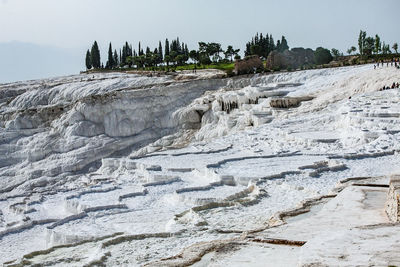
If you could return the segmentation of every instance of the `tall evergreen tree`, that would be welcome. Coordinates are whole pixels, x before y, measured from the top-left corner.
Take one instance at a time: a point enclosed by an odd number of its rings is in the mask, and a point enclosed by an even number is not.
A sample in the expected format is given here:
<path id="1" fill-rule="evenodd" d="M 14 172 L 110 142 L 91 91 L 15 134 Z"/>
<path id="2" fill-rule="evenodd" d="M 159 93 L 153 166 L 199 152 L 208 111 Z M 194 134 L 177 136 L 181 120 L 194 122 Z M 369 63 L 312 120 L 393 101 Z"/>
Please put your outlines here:
<path id="1" fill-rule="evenodd" d="M 162 63 L 163 59 L 163 51 L 161 41 L 159 41 L 158 54 L 159 52 L 159 59 Z"/>
<path id="2" fill-rule="evenodd" d="M 360 31 L 358 41 L 359 51 L 361 56 L 364 55 L 364 49 L 366 36 L 366 32 L 361 30 Z"/>
<path id="3" fill-rule="evenodd" d="M 108 60 L 106 64 L 106 68 L 110 69 L 114 68 L 114 59 L 113 54 L 111 41 L 109 45 L 108 56 Z"/>
<path id="4" fill-rule="evenodd" d="M 273 37 L 272 38 L 272 34 L 271 33 L 269 38 L 270 46 L 269 44 L 270 51 L 272 51 L 276 49 Z"/>
<path id="5" fill-rule="evenodd" d="M 113 66 L 111 67 L 116 68 L 119 66 L 119 60 L 117 50 L 115 50 L 113 56 Z"/>
<path id="6" fill-rule="evenodd" d="M 141 42 L 139 42 L 138 46 L 138 50 L 139 56 L 140 56 L 144 55 L 143 51 L 141 47 Z"/>
<path id="7" fill-rule="evenodd" d="M 92 47 L 90 55 L 91 55 L 91 61 L 93 68 L 97 69 L 100 68 L 101 68 L 101 64 L 100 51 L 98 46 L 97 41 L 95 41 Z"/>
<path id="8" fill-rule="evenodd" d="M 375 39 L 374 52 L 375 54 L 379 54 L 382 49 L 381 48 L 382 45 L 380 39 L 379 35 L 376 34 Z"/>
<path id="9" fill-rule="evenodd" d="M 396 43 L 394 43 L 392 47 L 395 51 L 396 53 L 397 55 L 398 53 L 398 44 Z"/>
<path id="10" fill-rule="evenodd" d="M 281 42 L 282 41 L 278 40 L 277 39 L 276 50 L 281 51 Z"/>
<path id="11" fill-rule="evenodd" d="M 165 42 L 164 58 L 164 60 L 167 64 L 168 67 L 169 65 L 169 63 L 171 59 L 170 56 L 170 45 L 168 39 L 166 39 Z"/>
<path id="12" fill-rule="evenodd" d="M 170 53 L 170 47 L 168 39 L 166 39 L 165 42 L 165 49 L 164 53 L 166 53 L 163 55 L 167 56 L 168 55 L 169 57 Z"/>
<path id="13" fill-rule="evenodd" d="M 288 49 L 289 49 L 289 47 L 287 43 L 287 41 L 283 35 L 281 39 L 279 51 L 282 52 Z"/>
<path id="14" fill-rule="evenodd" d="M 87 50 L 85 62 L 86 63 L 86 67 L 88 70 L 92 68 L 91 57 L 90 52 L 91 51 Z"/>
<path id="15" fill-rule="evenodd" d="M 267 58 L 270 52 L 274 50 L 275 48 L 274 39 L 273 41 L 272 35 L 268 35 L 268 34 L 264 35 L 263 33 L 257 33 L 251 40 L 251 41 L 246 44 L 245 55 L 245 56 L 252 55 L 257 55 L 263 58 Z M 278 42 L 281 43 L 281 41 Z"/>

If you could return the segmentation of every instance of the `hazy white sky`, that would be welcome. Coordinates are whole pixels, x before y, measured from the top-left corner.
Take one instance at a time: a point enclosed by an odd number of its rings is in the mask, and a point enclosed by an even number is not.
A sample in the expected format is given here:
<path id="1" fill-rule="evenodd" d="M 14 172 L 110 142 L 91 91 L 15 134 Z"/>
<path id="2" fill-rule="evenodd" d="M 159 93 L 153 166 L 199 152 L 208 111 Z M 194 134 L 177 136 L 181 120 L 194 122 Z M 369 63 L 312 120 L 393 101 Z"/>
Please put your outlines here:
<path id="1" fill-rule="evenodd" d="M 379 34 L 382 40 L 388 43 L 400 42 L 399 20 L 400 16 L 400 0 L 139 0 L 0 0 L 0 50 L 0 56 L 5 54 L 12 59 L 14 45 L 7 42 L 16 41 L 24 44 L 19 49 L 29 44 L 37 45 L 30 50 L 36 52 L 38 59 L 41 51 L 45 54 L 44 46 L 64 49 L 64 56 L 71 61 L 70 68 L 77 72 L 84 68 L 84 58 L 85 50 L 90 47 L 94 40 L 98 40 L 103 56 L 111 40 L 115 48 L 120 48 L 125 41 L 132 43 L 136 49 L 139 41 L 145 46 L 156 47 L 159 40 L 171 39 L 179 36 L 181 40 L 189 45 L 189 49 L 198 49 L 198 41 L 220 42 L 225 47 L 230 44 L 243 51 L 246 43 L 256 32 L 271 33 L 277 41 L 284 34 L 290 47 L 300 46 L 314 48 L 321 46 L 331 49 L 336 48 L 344 52 L 352 45 L 357 46 L 357 40 L 360 29 L 366 30 L 369 35 Z M 33 73 L 25 73 L 20 63 L 13 60 L 8 62 L 0 58 L 0 82 L 31 77 Z M 1 77 L 1 72 L 5 69 L 11 74 L 17 70 L 18 77 L 11 76 Z M 43 75 L 55 75 L 51 70 L 59 63 L 54 60 L 54 67 L 49 66 L 49 71 L 43 70 Z M 26 54 L 26 61 L 34 61 L 29 58 L 30 54 Z M 55 50 L 60 55 L 63 50 Z M 50 65 L 52 57 L 48 56 Z M 66 70 L 61 73 L 71 72 Z"/>
<path id="2" fill-rule="evenodd" d="M 356 43 L 359 30 L 364 29 L 370 34 L 379 33 L 383 39 L 390 43 L 398 41 L 400 31 L 398 27 L 400 4 L 400 0 L 229 0 L 59 0 L 0 0 L 0 43 L 14 40 L 68 48 L 88 46 L 96 39 L 103 47 L 109 40 L 119 46 L 126 40 L 135 44 L 141 39 L 146 45 L 155 46 L 159 39 L 172 38 L 179 35 L 182 40 L 195 47 L 200 40 L 219 41 L 225 44 L 231 43 L 243 49 L 245 42 L 257 32 L 272 33 L 275 38 L 285 35 L 291 47 L 301 46 L 314 48 L 321 45 L 330 48 L 334 47 L 343 50 Z"/>

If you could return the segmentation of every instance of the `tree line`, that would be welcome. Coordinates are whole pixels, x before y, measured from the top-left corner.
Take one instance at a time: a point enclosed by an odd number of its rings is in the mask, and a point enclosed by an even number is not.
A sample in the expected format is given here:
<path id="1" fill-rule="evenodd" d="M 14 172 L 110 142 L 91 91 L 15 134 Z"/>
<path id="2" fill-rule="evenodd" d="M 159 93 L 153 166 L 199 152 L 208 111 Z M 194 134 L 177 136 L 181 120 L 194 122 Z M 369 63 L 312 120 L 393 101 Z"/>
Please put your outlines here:
<path id="1" fill-rule="evenodd" d="M 375 36 L 367 36 L 367 35 L 366 31 L 360 30 L 360 32 L 358 38 L 358 51 L 360 56 L 369 58 L 370 57 L 378 55 L 387 55 L 392 54 L 391 47 L 395 52 L 397 55 L 398 53 L 398 45 L 397 43 L 393 43 L 392 47 L 388 44 L 381 40 L 380 36 L 376 33 Z M 357 49 L 354 45 L 347 50 L 348 55 L 354 54 L 357 50 Z"/>
<path id="2" fill-rule="evenodd" d="M 131 68 L 134 66 L 141 68 L 156 67 L 161 65 L 170 66 L 181 66 L 187 63 L 189 59 L 198 64 L 209 65 L 207 64 L 218 63 L 222 61 L 227 62 L 233 62 L 234 58 L 238 58 L 240 49 L 235 49 L 230 45 L 223 51 L 221 44 L 212 42 L 211 43 L 199 42 L 199 46 L 198 50 L 189 50 L 187 44 L 180 41 L 179 37 L 170 41 L 166 39 L 163 46 L 160 40 L 157 48 L 152 49 L 149 47 L 143 48 L 140 41 L 136 50 L 127 41 L 119 51 L 113 49 L 112 43 L 109 44 L 108 57 L 105 66 L 101 63 L 99 47 L 97 41 L 94 42 L 91 48 L 87 50 L 85 63 L 87 69 L 99 69 L 103 68 L 108 69 L 113 69 L 123 67 Z"/>
<path id="3" fill-rule="evenodd" d="M 125 42 L 120 50 L 113 49 L 111 42 L 108 48 L 108 55 L 105 67 L 101 61 L 99 46 L 95 40 L 90 50 L 87 50 L 85 64 L 87 69 L 97 69 L 138 68 L 153 68 L 162 66 L 167 68 L 187 65 L 189 60 L 197 65 L 206 65 L 222 63 L 232 63 L 234 59 L 240 59 L 240 49 L 235 49 L 232 45 L 228 45 L 224 51 L 220 43 L 212 42 L 198 42 L 198 49 L 189 50 L 188 45 L 177 38 L 169 41 L 168 37 L 162 44 L 161 40 L 153 50 L 149 47 L 144 48 L 139 41 L 137 48 L 133 48 L 131 44 Z M 246 56 L 256 55 L 265 60 L 272 51 L 282 52 L 289 49 L 289 46 L 285 36 L 275 42 L 271 34 L 256 33 L 246 44 L 244 54 Z M 367 36 L 366 32 L 361 30 L 358 37 L 358 54 L 363 58 L 376 57 L 382 55 L 389 55 L 392 53 L 391 48 L 398 54 L 398 45 L 396 42 L 391 46 L 383 41 L 377 33 L 375 36 Z M 324 64 L 343 55 L 338 49 L 333 48 L 329 50 L 325 48 L 319 47 L 315 51 L 315 58 L 316 64 Z M 355 54 L 357 50 L 356 46 L 352 46 L 346 51 L 350 55 Z"/>
<path id="4" fill-rule="evenodd" d="M 198 42 L 198 49 L 193 50 L 189 50 L 187 44 L 183 42 L 178 37 L 170 41 L 166 39 L 163 45 L 160 40 L 158 46 L 153 49 L 149 47 L 143 48 L 140 41 L 136 50 L 127 41 L 119 51 L 113 48 L 112 43 L 109 44 L 107 61 L 105 67 L 101 61 L 100 50 L 97 41 L 94 42 L 91 48 L 87 50 L 85 63 L 87 69 L 113 69 L 126 67 L 130 68 L 134 67 L 139 68 L 152 68 L 160 66 L 172 67 L 181 66 L 187 64 L 189 59 L 194 63 L 200 65 L 206 65 L 222 63 L 232 63 L 234 59 L 240 59 L 240 49 L 236 49 L 232 45 L 228 45 L 224 51 L 220 43 L 212 42 Z M 275 43 L 271 34 L 262 35 L 257 33 L 246 45 L 245 56 L 257 55 L 264 59 L 266 59 L 271 51 L 277 50 L 281 52 L 289 48 L 286 38 L 284 36 Z"/>

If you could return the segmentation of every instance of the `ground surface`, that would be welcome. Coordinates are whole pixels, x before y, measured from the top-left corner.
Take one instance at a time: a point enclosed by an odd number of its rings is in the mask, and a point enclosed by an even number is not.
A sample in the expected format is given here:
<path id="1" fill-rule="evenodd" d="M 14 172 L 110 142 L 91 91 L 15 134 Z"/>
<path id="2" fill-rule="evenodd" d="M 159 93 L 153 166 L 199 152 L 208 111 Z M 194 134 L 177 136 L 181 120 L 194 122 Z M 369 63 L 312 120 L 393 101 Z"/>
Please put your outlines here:
<path id="1" fill-rule="evenodd" d="M 398 264 L 398 259 L 382 256 L 386 245 L 397 241 L 396 228 L 385 227 L 352 230 L 360 226 L 384 223 L 386 217 L 379 213 L 384 191 L 349 187 L 323 208 L 316 208 L 311 213 L 277 228 L 268 228 L 278 222 L 277 213 L 297 207 L 302 201 L 331 193 L 337 183 L 345 178 L 365 176 L 383 177 L 399 171 L 400 129 L 400 89 L 377 91 L 381 87 L 400 81 L 400 72 L 391 67 L 374 70 L 372 65 L 355 67 L 317 70 L 228 79 L 214 79 L 219 73 L 203 73 L 197 77 L 145 77 L 132 74 L 107 74 L 83 75 L 11 84 L 0 85 L 0 262 L 67 266 L 103 263 L 109 265 L 177 264 L 172 260 L 158 261 L 182 253 L 181 264 L 209 264 L 218 266 L 230 263 L 260 266 L 267 260 L 277 266 L 317 264 L 336 265 L 341 258 L 343 265 Z M 378 242 L 368 252 L 371 257 L 362 262 L 360 253 L 341 251 L 345 244 L 353 245 L 350 236 L 364 236 L 367 231 L 369 237 L 358 239 L 363 252 L 372 242 Z M 270 99 L 305 97 L 314 98 L 290 109 L 270 107 Z M 308 242 L 302 246 L 277 246 L 253 240 L 271 238 Z M 337 208 L 348 203 L 352 204 L 344 209 Z"/>

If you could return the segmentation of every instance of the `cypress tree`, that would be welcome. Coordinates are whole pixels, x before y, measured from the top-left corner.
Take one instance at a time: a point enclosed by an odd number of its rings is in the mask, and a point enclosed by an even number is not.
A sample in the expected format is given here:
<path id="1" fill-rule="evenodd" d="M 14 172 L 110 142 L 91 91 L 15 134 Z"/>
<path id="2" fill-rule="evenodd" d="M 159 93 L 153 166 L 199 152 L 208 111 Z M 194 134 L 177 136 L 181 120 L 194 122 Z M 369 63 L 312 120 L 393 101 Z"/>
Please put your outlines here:
<path id="1" fill-rule="evenodd" d="M 159 41 L 159 46 L 158 51 L 159 55 L 159 59 L 162 63 L 163 59 L 163 53 L 161 41 Z"/>
<path id="2" fill-rule="evenodd" d="M 269 37 L 268 33 L 265 38 L 265 45 L 266 53 L 265 57 L 267 58 L 269 54 L 271 51 Z"/>
<path id="3" fill-rule="evenodd" d="M 165 56 L 169 56 L 170 54 L 170 47 L 168 39 L 166 39 L 165 44 Z"/>
<path id="4" fill-rule="evenodd" d="M 124 66 L 126 62 L 127 54 L 126 46 L 124 45 L 122 49 L 121 64 L 122 65 Z"/>
<path id="5" fill-rule="evenodd" d="M 179 40 L 179 37 L 177 37 L 176 42 L 176 51 L 179 55 L 181 53 L 182 49 L 182 47 Z"/>
<path id="6" fill-rule="evenodd" d="M 108 60 L 106 64 L 106 68 L 112 69 L 113 68 L 115 64 L 114 63 L 114 59 L 112 50 L 112 46 L 111 41 L 109 45 L 108 56 Z"/>
<path id="7" fill-rule="evenodd" d="M 276 49 L 274 42 L 274 40 L 272 36 L 272 35 L 271 33 L 269 38 L 270 46 L 270 51 L 272 51 Z"/>
<path id="8" fill-rule="evenodd" d="M 129 45 L 129 51 L 128 56 L 132 56 L 133 55 L 132 50 L 133 52 L 132 47 L 132 45 Z"/>
<path id="9" fill-rule="evenodd" d="M 144 54 L 142 49 L 141 46 L 141 42 L 139 42 L 138 46 L 138 50 L 139 56 L 143 55 Z"/>
<path id="10" fill-rule="evenodd" d="M 282 36 L 280 44 L 280 46 L 279 50 L 282 52 L 288 49 L 289 49 L 289 47 L 287 43 L 287 41 L 284 36 Z"/>
<path id="11" fill-rule="evenodd" d="M 86 62 L 86 67 L 88 70 L 92 68 L 91 59 L 91 55 L 89 50 L 87 50 L 85 64 Z"/>
<path id="12" fill-rule="evenodd" d="M 95 41 L 92 47 L 90 55 L 91 55 L 91 61 L 93 68 L 97 69 L 101 67 L 101 63 L 99 47 L 98 46 L 97 41 Z"/>

